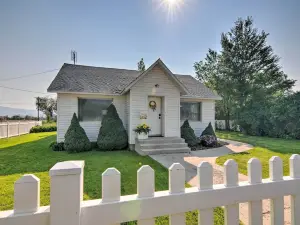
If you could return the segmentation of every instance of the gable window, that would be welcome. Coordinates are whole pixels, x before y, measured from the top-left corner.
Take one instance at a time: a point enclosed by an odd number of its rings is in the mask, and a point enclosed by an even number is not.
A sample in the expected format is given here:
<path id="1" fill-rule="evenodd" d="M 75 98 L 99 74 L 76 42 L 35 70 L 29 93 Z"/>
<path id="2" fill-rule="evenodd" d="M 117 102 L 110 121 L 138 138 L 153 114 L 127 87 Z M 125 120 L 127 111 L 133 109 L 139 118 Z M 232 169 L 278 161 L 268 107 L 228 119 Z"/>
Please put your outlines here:
<path id="1" fill-rule="evenodd" d="M 201 121 L 201 102 L 181 102 L 180 105 L 180 119 L 183 120 L 199 121 Z"/>
<path id="2" fill-rule="evenodd" d="M 79 121 L 101 121 L 103 117 L 106 112 L 106 110 L 111 103 L 112 103 L 112 99 L 83 99 L 79 98 L 78 101 L 78 107 Z"/>

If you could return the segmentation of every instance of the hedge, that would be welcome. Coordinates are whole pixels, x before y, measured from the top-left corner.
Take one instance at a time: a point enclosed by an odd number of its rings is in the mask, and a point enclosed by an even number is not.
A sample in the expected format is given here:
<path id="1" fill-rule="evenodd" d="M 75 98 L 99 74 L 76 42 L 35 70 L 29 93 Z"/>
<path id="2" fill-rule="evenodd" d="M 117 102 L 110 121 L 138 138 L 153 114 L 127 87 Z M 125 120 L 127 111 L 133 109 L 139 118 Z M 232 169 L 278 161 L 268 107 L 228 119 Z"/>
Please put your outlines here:
<path id="1" fill-rule="evenodd" d="M 30 133 L 34 133 L 47 132 L 57 131 L 57 126 L 53 126 L 55 125 L 51 126 L 47 125 L 48 126 L 41 125 L 43 126 L 35 126 L 30 129 Z"/>

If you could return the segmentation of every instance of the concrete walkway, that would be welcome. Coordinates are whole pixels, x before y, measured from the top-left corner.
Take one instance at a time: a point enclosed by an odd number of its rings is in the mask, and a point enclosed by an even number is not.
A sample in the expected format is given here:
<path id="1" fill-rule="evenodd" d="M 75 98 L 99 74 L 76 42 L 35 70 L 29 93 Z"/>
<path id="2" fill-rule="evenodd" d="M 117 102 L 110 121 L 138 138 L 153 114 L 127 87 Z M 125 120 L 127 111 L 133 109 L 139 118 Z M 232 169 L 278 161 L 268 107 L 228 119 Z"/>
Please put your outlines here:
<path id="1" fill-rule="evenodd" d="M 190 153 L 166 154 L 156 155 L 149 156 L 167 168 L 168 168 L 174 163 L 181 163 L 185 167 L 186 173 L 186 181 L 192 186 L 197 186 L 197 167 L 202 161 L 206 161 L 212 164 L 213 170 L 213 180 L 214 184 L 223 184 L 223 167 L 216 164 L 216 158 L 220 156 L 229 154 L 233 153 L 237 153 L 250 150 L 254 147 L 248 144 L 235 141 L 227 140 L 221 140 L 228 143 L 228 145 L 219 148 L 204 150 L 193 151 Z M 270 205 L 269 200 L 263 200 L 263 225 L 270 225 Z M 248 224 L 248 203 L 240 203 L 240 220 L 246 225 Z M 288 216 L 290 212 L 290 202 L 288 197 L 285 197 L 285 224 L 291 224 Z M 239 173 L 239 181 L 246 181 L 249 179 L 244 175 Z"/>

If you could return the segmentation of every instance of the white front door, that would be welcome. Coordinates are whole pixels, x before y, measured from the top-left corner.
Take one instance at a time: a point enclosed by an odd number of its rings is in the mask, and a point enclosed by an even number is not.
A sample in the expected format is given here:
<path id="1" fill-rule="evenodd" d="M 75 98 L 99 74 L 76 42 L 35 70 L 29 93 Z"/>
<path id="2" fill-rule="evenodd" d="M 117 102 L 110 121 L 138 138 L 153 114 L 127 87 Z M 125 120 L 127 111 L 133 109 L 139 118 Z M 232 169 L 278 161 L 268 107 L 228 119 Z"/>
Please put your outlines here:
<path id="1" fill-rule="evenodd" d="M 162 125 L 161 120 L 162 122 L 161 105 L 161 97 L 150 97 L 149 95 L 148 100 L 148 122 L 151 130 L 149 134 L 149 136 L 161 136 L 162 134 Z M 149 105 L 151 101 L 156 103 L 156 109 L 152 109 Z"/>

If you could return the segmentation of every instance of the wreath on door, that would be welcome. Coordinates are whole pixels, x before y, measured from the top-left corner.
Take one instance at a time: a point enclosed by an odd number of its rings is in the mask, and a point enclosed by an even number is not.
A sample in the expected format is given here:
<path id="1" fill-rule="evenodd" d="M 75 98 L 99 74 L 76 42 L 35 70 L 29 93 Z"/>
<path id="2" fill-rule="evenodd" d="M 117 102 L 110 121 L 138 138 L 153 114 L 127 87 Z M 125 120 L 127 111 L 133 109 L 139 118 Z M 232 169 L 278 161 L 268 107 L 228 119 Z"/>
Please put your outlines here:
<path id="1" fill-rule="evenodd" d="M 154 112 L 156 109 L 157 105 L 155 101 L 151 101 L 149 102 L 149 106 Z"/>

